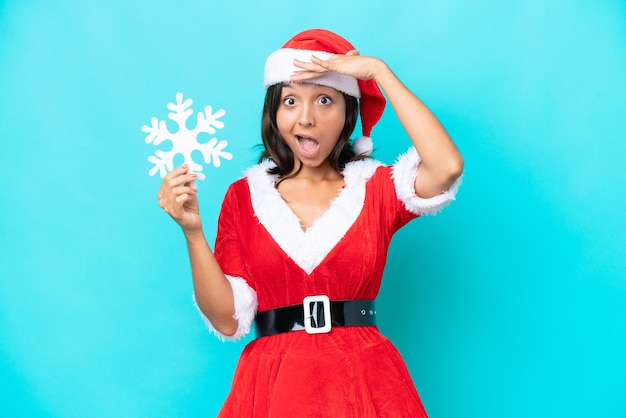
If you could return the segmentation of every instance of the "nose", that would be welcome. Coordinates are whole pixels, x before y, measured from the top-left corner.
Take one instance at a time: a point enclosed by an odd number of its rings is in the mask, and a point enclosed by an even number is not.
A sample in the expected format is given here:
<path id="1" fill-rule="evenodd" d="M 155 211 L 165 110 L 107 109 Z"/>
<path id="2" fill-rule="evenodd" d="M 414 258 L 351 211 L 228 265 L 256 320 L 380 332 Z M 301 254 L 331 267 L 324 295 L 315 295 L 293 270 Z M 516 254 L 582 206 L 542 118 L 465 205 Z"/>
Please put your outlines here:
<path id="1" fill-rule="evenodd" d="M 315 114 L 314 107 L 309 104 L 303 104 L 300 108 L 300 113 L 299 124 L 303 126 L 313 126 L 315 123 Z"/>

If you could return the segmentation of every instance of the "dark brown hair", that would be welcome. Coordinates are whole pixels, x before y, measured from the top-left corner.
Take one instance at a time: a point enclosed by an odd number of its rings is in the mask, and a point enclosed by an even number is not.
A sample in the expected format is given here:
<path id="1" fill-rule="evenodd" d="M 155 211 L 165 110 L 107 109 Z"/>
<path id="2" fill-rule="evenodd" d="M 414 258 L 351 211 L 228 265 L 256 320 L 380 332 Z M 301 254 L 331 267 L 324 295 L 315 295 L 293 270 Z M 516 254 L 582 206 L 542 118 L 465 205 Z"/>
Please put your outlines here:
<path id="1" fill-rule="evenodd" d="M 266 93 L 262 116 L 261 132 L 264 149 L 260 157 L 259 162 L 270 158 L 277 166 L 268 169 L 269 174 L 279 175 L 282 179 L 294 169 L 294 155 L 279 132 L 276 120 L 277 110 L 280 104 L 283 84 L 279 83 L 268 88 Z M 365 158 L 363 155 L 356 155 L 350 144 L 350 136 L 354 130 L 357 121 L 359 108 L 357 99 L 342 92 L 346 105 L 346 117 L 344 126 L 337 143 L 329 156 L 330 165 L 340 173 L 348 162 Z"/>

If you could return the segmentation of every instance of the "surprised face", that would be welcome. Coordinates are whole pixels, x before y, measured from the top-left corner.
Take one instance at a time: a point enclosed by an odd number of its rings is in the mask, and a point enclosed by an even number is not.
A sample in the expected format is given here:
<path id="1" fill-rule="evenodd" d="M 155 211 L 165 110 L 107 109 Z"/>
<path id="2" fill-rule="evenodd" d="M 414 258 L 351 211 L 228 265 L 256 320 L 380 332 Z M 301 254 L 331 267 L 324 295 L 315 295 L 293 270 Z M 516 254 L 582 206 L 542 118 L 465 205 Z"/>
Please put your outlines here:
<path id="1" fill-rule="evenodd" d="M 278 130 L 293 153 L 295 159 L 300 161 L 304 167 L 316 168 L 326 165 L 329 156 L 335 146 L 344 127 L 346 116 L 346 104 L 342 93 L 333 88 L 310 83 L 285 83 L 281 92 L 281 101 L 277 110 L 276 118 Z M 295 164 L 296 170 L 299 164 Z"/>

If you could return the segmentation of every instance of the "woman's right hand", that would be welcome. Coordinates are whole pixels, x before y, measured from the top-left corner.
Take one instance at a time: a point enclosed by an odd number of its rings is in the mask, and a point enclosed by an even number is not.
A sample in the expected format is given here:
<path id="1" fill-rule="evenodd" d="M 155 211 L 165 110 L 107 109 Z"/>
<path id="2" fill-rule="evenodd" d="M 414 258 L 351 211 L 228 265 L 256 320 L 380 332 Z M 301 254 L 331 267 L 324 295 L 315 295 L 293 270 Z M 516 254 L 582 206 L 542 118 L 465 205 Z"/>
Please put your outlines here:
<path id="1" fill-rule="evenodd" d="M 165 176 L 157 195 L 159 206 L 165 210 L 182 228 L 186 232 L 191 232 L 201 230 L 202 226 L 199 214 L 199 204 L 196 196 L 197 190 L 191 187 L 190 183 L 198 177 L 195 173 L 188 173 L 188 167 L 186 164 L 173 170 Z"/>

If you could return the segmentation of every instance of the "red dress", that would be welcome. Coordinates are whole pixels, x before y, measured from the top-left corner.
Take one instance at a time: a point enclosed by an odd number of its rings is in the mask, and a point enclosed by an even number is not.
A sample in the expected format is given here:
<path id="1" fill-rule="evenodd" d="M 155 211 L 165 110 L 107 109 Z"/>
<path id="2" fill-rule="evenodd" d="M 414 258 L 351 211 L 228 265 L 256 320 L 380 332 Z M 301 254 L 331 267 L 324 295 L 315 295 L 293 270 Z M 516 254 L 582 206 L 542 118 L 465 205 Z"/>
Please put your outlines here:
<path id="1" fill-rule="evenodd" d="M 372 160 L 350 163 L 343 172 L 345 185 L 326 213 L 305 232 L 274 186 L 275 177 L 265 173 L 270 161 L 247 170 L 246 177 L 231 185 L 225 197 L 219 219 L 214 253 L 233 286 L 240 329 L 238 337 L 248 332 L 257 302 L 259 311 L 301 303 L 306 295 L 327 295 L 332 300 L 375 299 L 379 290 L 389 244 L 394 232 L 421 213 L 434 212 L 453 199 L 456 186 L 438 199 L 421 199 L 410 192 L 419 158 L 415 152 L 409 152 L 403 174 L 398 166 L 388 167 Z M 426 417 L 426 413 L 406 367 L 397 349 L 373 326 L 363 327 L 336 327 L 326 334 L 309 335 L 304 331 L 295 331 L 255 339 L 244 348 L 234 376 L 231 391 L 222 408 L 219 417 Z M 399 187 L 400 180 L 408 184 Z"/>

